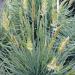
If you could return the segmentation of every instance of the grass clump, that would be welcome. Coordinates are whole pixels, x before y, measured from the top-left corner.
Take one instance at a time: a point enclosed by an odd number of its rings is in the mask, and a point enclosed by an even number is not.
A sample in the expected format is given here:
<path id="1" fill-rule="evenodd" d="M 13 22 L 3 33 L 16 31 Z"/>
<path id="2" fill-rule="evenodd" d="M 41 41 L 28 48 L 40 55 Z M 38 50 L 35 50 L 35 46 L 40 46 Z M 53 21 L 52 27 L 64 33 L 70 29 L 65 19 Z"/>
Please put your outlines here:
<path id="1" fill-rule="evenodd" d="M 63 26 L 61 25 L 60 26 L 56 27 L 56 31 L 53 34 L 52 31 L 52 24 L 55 24 L 53 20 L 52 22 L 53 17 L 52 10 L 52 5 L 49 5 L 49 3 L 52 4 L 52 0 L 45 0 L 46 3 L 46 7 L 43 12 L 43 9 L 45 5 L 45 3 L 43 3 L 43 0 L 35 0 L 27 1 L 27 7 L 25 8 L 22 0 L 6 0 L 5 2 L 5 6 L 3 12 L 3 17 L 1 23 L 2 31 L 0 35 L 1 39 L 0 37 L 0 74 L 3 75 L 73 75 L 75 74 L 74 69 L 75 64 L 75 60 L 74 58 L 70 61 L 67 62 L 68 57 L 70 56 L 74 56 L 75 46 L 68 41 L 70 41 L 70 37 L 66 36 L 61 36 L 61 31 Z M 62 24 L 63 21 L 60 21 L 60 23 L 58 19 L 58 22 L 61 24 Z M 31 6 L 31 7 L 28 8 L 30 2 Z M 29 11 L 29 14 L 25 12 Z M 42 16 L 41 13 L 43 14 Z M 44 6 L 42 5 L 44 4 Z M 40 11 L 42 10 L 42 12 Z M 5 19 L 4 17 L 5 15 Z M 37 2 L 39 3 L 36 3 Z M 32 10 L 29 10 L 30 9 Z"/>

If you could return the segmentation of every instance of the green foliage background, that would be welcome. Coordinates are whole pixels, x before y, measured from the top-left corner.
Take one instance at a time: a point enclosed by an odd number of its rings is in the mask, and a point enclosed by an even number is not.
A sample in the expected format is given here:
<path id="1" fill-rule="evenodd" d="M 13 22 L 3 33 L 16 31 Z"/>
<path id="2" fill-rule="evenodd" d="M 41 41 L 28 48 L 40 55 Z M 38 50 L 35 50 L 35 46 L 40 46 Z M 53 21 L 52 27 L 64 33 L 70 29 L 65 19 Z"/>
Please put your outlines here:
<path id="1" fill-rule="evenodd" d="M 74 59 L 75 53 L 75 43 L 74 38 L 75 28 L 74 23 L 75 25 L 75 17 L 71 18 L 66 18 L 65 14 L 66 15 L 69 11 L 67 9 L 68 7 L 65 8 L 65 4 L 60 10 L 60 14 L 56 13 L 56 9 L 52 6 L 55 6 L 56 2 L 53 0 L 27 0 L 27 4 L 25 3 L 24 5 L 24 1 L 26 0 L 5 0 L 3 12 L 2 10 L 2 17 L 0 23 L 0 61 L 0 74 L 3 75 L 75 75 L 75 71 L 74 73 L 75 67 L 75 57 Z M 60 25 L 54 29 L 56 29 L 53 35 L 52 34 L 53 26 L 57 25 L 55 26 Z M 73 57 L 72 60 L 68 61 L 67 58 L 69 57 L 71 56 Z M 37 36 L 36 41 L 34 37 L 36 35 L 34 34 L 35 31 Z M 36 25 L 36 29 L 35 30 L 35 25 Z M 42 17 L 40 20 L 40 16 Z M 29 23 L 32 22 L 32 24 Z M 31 20 L 30 18 L 31 16 Z"/>

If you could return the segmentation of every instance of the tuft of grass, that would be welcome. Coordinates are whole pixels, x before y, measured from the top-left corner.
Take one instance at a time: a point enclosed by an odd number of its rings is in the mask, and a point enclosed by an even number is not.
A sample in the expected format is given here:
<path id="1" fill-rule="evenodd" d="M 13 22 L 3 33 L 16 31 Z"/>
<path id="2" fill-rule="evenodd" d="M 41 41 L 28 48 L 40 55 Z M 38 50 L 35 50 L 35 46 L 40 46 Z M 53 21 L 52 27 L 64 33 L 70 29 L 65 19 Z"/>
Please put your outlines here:
<path id="1" fill-rule="evenodd" d="M 52 26 L 51 25 L 55 23 L 51 21 L 53 16 L 52 13 L 52 0 L 47 0 L 47 8 L 44 7 L 44 5 L 45 3 L 41 1 L 42 2 L 40 5 L 40 0 L 36 0 L 28 1 L 28 5 L 30 2 L 31 6 L 32 7 L 27 8 L 27 12 L 28 10 L 30 13 L 31 20 L 29 22 L 29 17 L 27 17 L 26 11 L 23 4 L 22 0 L 6 0 L 5 5 L 6 6 L 3 12 L 3 13 L 7 13 L 8 15 L 3 15 L 3 17 L 5 16 L 7 19 L 5 21 L 2 19 L 5 23 L 7 25 L 9 24 L 9 27 L 8 32 L 6 29 L 2 29 L 3 31 L 2 36 L 1 34 L 0 45 L 0 74 L 3 75 L 64 75 L 75 74 L 71 72 L 74 72 L 75 60 L 74 58 L 70 61 L 67 62 L 67 58 L 70 56 L 73 56 L 75 49 L 75 45 L 67 42 L 70 41 L 70 37 L 66 36 L 61 36 L 60 33 L 62 29 L 63 25 L 62 27 L 61 24 L 65 24 L 64 23 L 63 19 L 62 21 L 58 20 L 59 24 L 60 22 L 60 26 L 56 27 L 56 31 L 53 34 L 53 36 L 51 36 L 52 32 L 51 28 Z M 44 14 L 40 20 L 41 13 L 39 12 L 42 10 L 43 7 L 44 9 L 46 11 L 48 12 L 42 12 Z M 6 22 L 7 20 L 8 19 L 9 19 L 9 23 Z M 36 38 L 34 38 L 35 34 L 36 31 Z M 3 24 L 2 22 L 2 27 L 4 28 Z M 48 17 L 49 14 L 49 19 Z M 41 5 L 42 7 L 40 7 Z M 7 12 L 6 10 L 7 8 Z M 61 16 L 60 14 L 59 16 Z M 65 25 L 64 27 L 66 27 Z M 39 3 L 36 3 L 37 2 Z M 32 10 L 29 10 L 30 9 Z"/>

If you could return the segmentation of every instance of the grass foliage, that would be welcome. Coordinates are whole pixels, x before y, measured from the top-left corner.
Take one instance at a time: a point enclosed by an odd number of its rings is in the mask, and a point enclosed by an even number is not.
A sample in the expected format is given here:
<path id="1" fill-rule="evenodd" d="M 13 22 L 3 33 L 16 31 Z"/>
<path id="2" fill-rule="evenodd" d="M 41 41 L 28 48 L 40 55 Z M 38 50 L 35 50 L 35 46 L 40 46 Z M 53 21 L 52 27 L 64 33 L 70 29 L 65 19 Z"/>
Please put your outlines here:
<path id="1" fill-rule="evenodd" d="M 75 75 L 75 57 L 74 59 L 75 53 L 75 46 L 74 37 L 75 29 L 74 31 L 75 25 L 74 27 L 75 21 L 75 17 L 71 19 L 71 18 L 68 19 L 65 17 L 67 9 L 67 7 L 65 11 L 65 7 L 61 8 L 60 14 L 56 13 L 57 14 L 52 14 L 55 13 L 56 9 L 54 9 L 53 5 L 55 5 L 54 1 L 52 0 L 5 0 L 4 7 L 4 8 L 2 12 L 2 17 L 0 23 L 0 75 Z M 54 33 L 52 31 L 52 26 L 56 25 L 55 21 L 56 22 L 60 25 L 56 28 L 56 29 Z M 68 60 L 69 57 L 74 57 L 70 60 Z M 36 33 L 36 37 L 35 39 L 35 35 Z M 41 15 L 41 19 L 40 17 Z"/>

